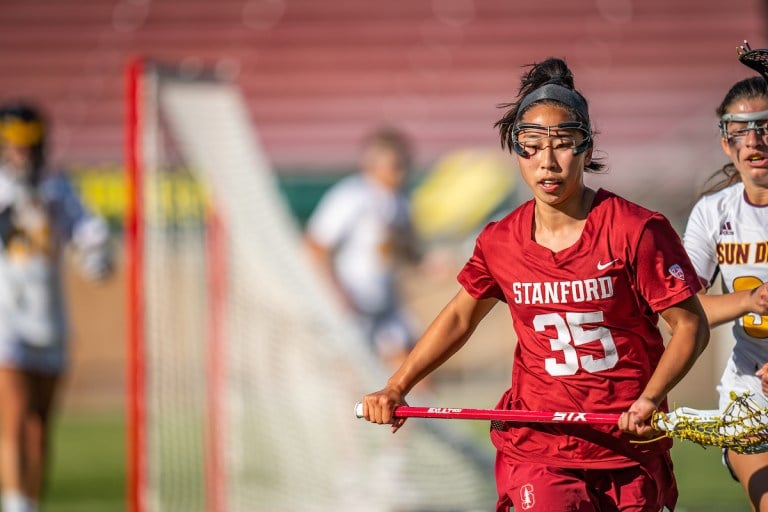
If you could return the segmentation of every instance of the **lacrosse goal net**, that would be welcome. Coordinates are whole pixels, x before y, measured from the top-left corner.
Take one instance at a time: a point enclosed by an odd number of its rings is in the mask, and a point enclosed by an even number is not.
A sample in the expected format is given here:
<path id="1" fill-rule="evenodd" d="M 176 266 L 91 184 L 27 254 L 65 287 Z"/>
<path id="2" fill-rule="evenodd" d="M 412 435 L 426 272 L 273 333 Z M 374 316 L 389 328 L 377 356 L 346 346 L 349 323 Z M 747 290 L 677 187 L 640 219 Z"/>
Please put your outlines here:
<path id="1" fill-rule="evenodd" d="M 347 317 L 338 309 L 302 252 L 298 227 L 285 206 L 237 87 L 211 73 L 186 73 L 136 60 L 127 67 L 127 162 L 130 196 L 126 224 L 129 320 L 129 511 L 140 512 L 347 510 L 486 510 L 493 506 L 491 464 L 483 469 L 467 451 L 460 433 L 414 421 L 394 437 L 384 428 L 364 424 L 354 419 L 353 406 L 365 392 L 378 388 L 386 376 Z"/>

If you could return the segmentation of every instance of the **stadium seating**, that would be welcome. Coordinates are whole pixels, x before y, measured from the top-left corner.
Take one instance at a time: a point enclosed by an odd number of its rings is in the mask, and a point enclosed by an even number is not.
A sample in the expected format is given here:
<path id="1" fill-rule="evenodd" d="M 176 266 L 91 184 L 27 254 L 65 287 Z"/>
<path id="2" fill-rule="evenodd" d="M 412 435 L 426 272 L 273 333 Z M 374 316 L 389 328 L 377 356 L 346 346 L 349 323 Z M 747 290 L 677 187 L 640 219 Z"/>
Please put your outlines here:
<path id="1" fill-rule="evenodd" d="M 41 99 L 55 119 L 56 156 L 61 160 L 77 163 L 119 161 L 122 156 L 122 67 L 129 56 L 140 55 L 184 63 L 192 68 L 203 63 L 217 63 L 237 76 L 271 160 L 279 167 L 309 170 L 354 162 L 358 138 L 376 123 L 389 122 L 404 126 L 416 139 L 421 164 L 459 146 L 496 145 L 492 124 L 499 115 L 496 104 L 512 100 L 522 65 L 552 55 L 565 56 L 577 75 L 577 84 L 591 101 L 596 127 L 601 131 L 599 147 L 609 152 L 615 167 L 636 163 L 639 151 L 666 154 L 666 160 L 643 160 L 654 168 L 666 165 L 709 168 L 716 148 L 713 110 L 732 81 L 750 73 L 735 61 L 735 46 L 745 37 L 755 46 L 766 45 L 764 7 L 756 0 L 735 0 L 729 3 L 661 0 L 581 3 L 555 0 L 544 5 L 498 0 L 411 0 L 370 4 L 353 0 L 216 1 L 194 0 L 90 0 L 66 1 L 7 2 L 0 18 L 0 97 L 21 96 Z"/>

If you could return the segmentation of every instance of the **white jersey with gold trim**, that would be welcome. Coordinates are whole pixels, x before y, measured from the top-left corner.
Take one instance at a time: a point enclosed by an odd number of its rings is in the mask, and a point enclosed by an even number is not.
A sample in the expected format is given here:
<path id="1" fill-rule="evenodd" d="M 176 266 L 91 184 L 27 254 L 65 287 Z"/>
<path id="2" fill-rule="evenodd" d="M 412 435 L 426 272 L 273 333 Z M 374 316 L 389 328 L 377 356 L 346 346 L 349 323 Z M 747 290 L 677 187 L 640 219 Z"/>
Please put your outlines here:
<path id="1" fill-rule="evenodd" d="M 45 373 L 59 373 L 66 368 L 66 349 L 68 330 L 61 271 L 66 247 L 73 249 L 74 260 L 86 278 L 104 278 L 112 267 L 108 227 L 102 219 L 91 214 L 82 203 L 68 179 L 62 173 L 48 177 L 34 187 L 15 176 L 12 171 L 0 167 L 0 367 L 10 367 Z"/>
<path id="2" fill-rule="evenodd" d="M 724 292 L 728 293 L 755 288 L 768 280 L 768 206 L 762 207 L 750 204 L 746 197 L 743 183 L 738 183 L 700 199 L 692 209 L 684 237 L 684 245 L 699 276 L 708 287 L 712 286 L 718 272 L 722 275 Z M 746 376 L 752 376 L 756 368 L 768 361 L 768 316 L 761 316 L 753 313 L 744 316 L 734 321 L 732 331 L 736 341 L 732 361 L 738 371 Z"/>

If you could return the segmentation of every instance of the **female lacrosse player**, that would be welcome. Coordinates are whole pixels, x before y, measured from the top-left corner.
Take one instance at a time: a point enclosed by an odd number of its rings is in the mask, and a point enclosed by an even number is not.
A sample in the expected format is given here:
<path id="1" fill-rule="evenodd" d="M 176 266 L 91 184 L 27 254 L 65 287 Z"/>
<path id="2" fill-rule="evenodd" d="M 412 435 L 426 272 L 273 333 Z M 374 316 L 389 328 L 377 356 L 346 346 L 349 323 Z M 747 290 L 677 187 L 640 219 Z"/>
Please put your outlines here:
<path id="1" fill-rule="evenodd" d="M 714 175 L 722 178 L 703 195 L 693 208 L 685 231 L 684 244 L 698 275 L 707 288 L 713 285 L 718 272 L 722 275 L 724 294 L 707 296 L 702 290 L 700 299 L 711 327 L 733 321 L 732 331 L 736 342 L 719 384 L 720 407 L 724 408 L 730 401 L 730 392 L 751 392 L 760 405 L 768 408 L 768 272 L 768 87 L 764 78 L 754 77 L 735 82 L 716 111 L 720 119 L 721 147 L 731 161 Z M 748 455 L 725 451 L 724 460 L 734 476 L 744 487 L 754 508 L 761 511 L 768 511 L 768 453 Z"/>
<path id="2" fill-rule="evenodd" d="M 66 365 L 66 323 L 60 276 L 64 247 L 74 247 L 84 273 L 95 278 L 104 276 L 109 269 L 108 232 L 106 224 L 86 211 L 68 181 L 61 175 L 44 175 L 46 150 L 47 126 L 39 111 L 30 105 L 15 102 L 0 106 L 0 479 L 3 512 L 36 512 L 43 486 L 51 408 L 59 379 Z"/>
<path id="3" fill-rule="evenodd" d="M 509 307 L 518 339 L 514 357 L 511 387 L 498 403 L 498 408 L 551 411 L 587 411 L 622 413 L 616 426 L 603 426 L 507 423 L 493 426 L 491 436 L 496 448 L 497 511 L 564 511 L 660 510 L 664 505 L 673 508 L 677 494 L 669 456 L 670 440 L 638 444 L 629 441 L 653 432 L 648 420 L 655 409 L 666 409 L 665 396 L 684 375 L 708 342 L 707 324 L 696 294 L 701 286 L 677 235 L 665 218 L 602 189 L 595 191 L 583 185 L 583 172 L 603 167 L 592 159 L 593 141 L 587 102 L 574 88 L 572 73 L 561 59 L 551 58 L 532 66 L 522 79 L 518 97 L 499 122 L 502 145 L 516 153 L 523 178 L 535 197 L 501 220 L 488 225 L 478 237 L 473 255 L 457 277 L 462 287 L 434 321 L 383 389 L 364 397 L 364 417 L 375 423 L 392 423 L 395 431 L 404 423 L 391 414 L 414 385 L 457 351 L 496 302 L 503 301 Z M 659 314 L 671 325 L 673 333 L 665 351 L 657 324 Z"/>
<path id="4" fill-rule="evenodd" d="M 349 308 L 363 333 L 378 356 L 392 369 L 397 368 L 404 359 L 415 340 L 411 332 L 407 314 L 402 306 L 395 277 L 398 266 L 405 262 L 416 262 L 419 257 L 419 247 L 412 227 L 409 203 L 404 191 L 411 160 L 410 142 L 404 134 L 391 128 L 380 128 L 366 137 L 362 148 L 360 172 L 350 175 L 336 184 L 324 195 L 308 222 L 305 240 L 315 261 L 337 291 L 342 303 Z"/>

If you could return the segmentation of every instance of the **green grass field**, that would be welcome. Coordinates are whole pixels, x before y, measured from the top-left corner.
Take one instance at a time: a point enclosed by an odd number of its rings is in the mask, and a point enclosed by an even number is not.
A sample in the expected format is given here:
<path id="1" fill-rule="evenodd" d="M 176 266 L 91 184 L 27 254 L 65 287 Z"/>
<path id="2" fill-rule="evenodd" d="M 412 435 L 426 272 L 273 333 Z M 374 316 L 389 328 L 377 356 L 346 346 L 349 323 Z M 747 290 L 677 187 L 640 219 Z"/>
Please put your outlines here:
<path id="1" fill-rule="evenodd" d="M 125 510 L 125 453 L 124 428 L 121 415 L 115 414 L 69 415 L 62 416 L 57 424 L 54 440 L 54 459 L 45 512 L 120 512 Z M 748 512 L 749 508 L 738 484 L 732 481 L 720 461 L 719 450 L 711 448 L 705 449 L 688 442 L 677 442 L 673 454 L 680 491 L 679 512 Z"/>
<path id="2" fill-rule="evenodd" d="M 720 450 L 715 448 L 703 448 L 693 443 L 682 441 L 676 441 L 672 452 L 680 495 L 677 512 L 713 512 L 717 511 L 740 512 L 750 512 L 750 508 L 740 485 L 732 480 L 727 470 L 721 463 Z"/>
<path id="3" fill-rule="evenodd" d="M 53 438 L 52 467 L 44 510 L 48 512 L 121 512 L 125 510 L 125 432 L 122 415 L 117 414 L 91 414 L 87 415 L 64 415 L 57 422 Z"/>

